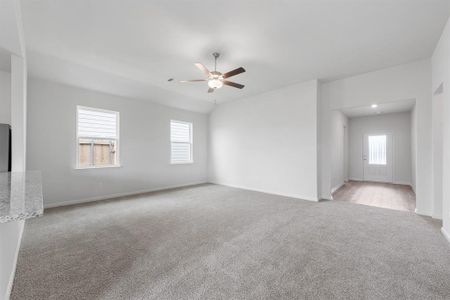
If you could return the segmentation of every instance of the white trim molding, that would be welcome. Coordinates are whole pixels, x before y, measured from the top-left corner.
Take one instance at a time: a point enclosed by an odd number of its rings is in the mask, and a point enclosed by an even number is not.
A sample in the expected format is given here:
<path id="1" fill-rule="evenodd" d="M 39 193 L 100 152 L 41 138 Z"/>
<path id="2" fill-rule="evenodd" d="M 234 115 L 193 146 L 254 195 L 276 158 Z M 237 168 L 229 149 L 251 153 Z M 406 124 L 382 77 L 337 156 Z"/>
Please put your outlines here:
<path id="1" fill-rule="evenodd" d="M 332 188 L 331 193 L 331 195 L 336 191 L 341 188 L 341 187 L 345 185 L 345 181 L 344 183 L 339 184 Z"/>
<path id="2" fill-rule="evenodd" d="M 414 211 L 417 215 L 430 217 L 432 216 L 431 213 L 428 213 L 418 210 L 416 207 Z"/>
<path id="3" fill-rule="evenodd" d="M 234 188 L 241 189 L 258 192 L 274 195 L 284 196 L 285 197 L 294 198 L 300 200 L 304 200 L 313 202 L 317 202 L 320 200 L 316 197 L 317 198 L 306 196 L 302 196 L 297 194 L 289 193 L 283 193 L 277 192 L 261 189 L 250 188 L 248 187 L 237 185 L 232 184 L 220 183 L 214 181 L 210 181 L 210 183 Z"/>
<path id="4" fill-rule="evenodd" d="M 450 234 L 446 231 L 444 227 L 441 227 L 441 232 L 449 243 L 450 243 Z"/>
<path id="5" fill-rule="evenodd" d="M 102 196 L 93 197 L 82 199 L 78 199 L 59 202 L 51 203 L 44 203 L 44 209 L 59 207 L 79 204 L 112 199 L 122 197 L 130 196 L 148 193 L 153 192 L 168 190 L 185 187 L 194 186 L 202 184 L 207 184 L 207 181 L 198 181 L 180 185 L 169 186 L 154 188 L 128 192 L 111 194 L 106 195 Z"/>
<path id="6" fill-rule="evenodd" d="M 410 182 L 398 181 L 394 181 L 393 184 L 402 185 L 410 186 L 412 189 L 412 184 Z"/>

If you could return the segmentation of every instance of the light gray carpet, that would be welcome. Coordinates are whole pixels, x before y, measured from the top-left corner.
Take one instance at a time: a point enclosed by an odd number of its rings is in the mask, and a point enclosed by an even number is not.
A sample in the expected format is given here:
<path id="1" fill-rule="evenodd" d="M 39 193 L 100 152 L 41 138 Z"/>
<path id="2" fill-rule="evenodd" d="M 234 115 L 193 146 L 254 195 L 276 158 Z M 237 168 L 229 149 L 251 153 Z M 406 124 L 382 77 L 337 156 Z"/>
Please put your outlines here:
<path id="1" fill-rule="evenodd" d="M 317 203 L 214 185 L 204 185 L 195 187 L 70 207 L 47 210 L 45 216 L 27 223 L 19 258 L 12 299 L 294 299 L 450 299 L 450 247 L 439 231 L 439 223 L 410 213 L 341 202 L 323 202 Z"/>

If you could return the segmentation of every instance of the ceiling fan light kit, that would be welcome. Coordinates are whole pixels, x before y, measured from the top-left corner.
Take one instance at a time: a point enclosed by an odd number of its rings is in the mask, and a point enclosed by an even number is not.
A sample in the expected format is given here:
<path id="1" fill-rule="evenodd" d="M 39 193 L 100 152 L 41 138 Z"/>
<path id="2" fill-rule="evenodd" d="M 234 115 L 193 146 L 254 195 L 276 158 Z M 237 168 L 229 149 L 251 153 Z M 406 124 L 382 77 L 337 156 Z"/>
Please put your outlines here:
<path id="1" fill-rule="evenodd" d="M 186 80 L 180 81 L 181 83 L 196 82 L 203 82 L 207 81 L 208 87 L 208 93 L 212 93 L 217 89 L 221 88 L 225 85 L 240 89 L 244 88 L 244 85 L 232 82 L 225 79 L 245 72 L 245 68 L 241 67 L 233 70 L 223 74 L 223 73 L 217 71 L 217 60 L 221 54 L 215 52 L 212 54 L 215 60 L 214 71 L 210 72 L 203 64 L 199 63 L 195 63 L 194 65 L 208 77 L 206 79 Z"/>

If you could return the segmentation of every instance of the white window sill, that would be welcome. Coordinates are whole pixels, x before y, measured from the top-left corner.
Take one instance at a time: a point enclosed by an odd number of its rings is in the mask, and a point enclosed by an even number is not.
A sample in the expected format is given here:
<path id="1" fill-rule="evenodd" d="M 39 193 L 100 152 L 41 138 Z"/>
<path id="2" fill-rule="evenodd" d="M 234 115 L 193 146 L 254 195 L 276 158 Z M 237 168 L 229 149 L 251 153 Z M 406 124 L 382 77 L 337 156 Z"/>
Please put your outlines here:
<path id="1" fill-rule="evenodd" d="M 188 164 L 192 164 L 195 162 L 193 161 L 188 161 L 184 162 L 170 162 L 171 165 L 181 165 Z"/>
<path id="2" fill-rule="evenodd" d="M 119 165 L 106 165 L 104 166 L 96 166 L 80 167 L 75 167 L 76 170 L 95 169 L 99 169 L 112 168 L 120 168 L 123 166 Z"/>

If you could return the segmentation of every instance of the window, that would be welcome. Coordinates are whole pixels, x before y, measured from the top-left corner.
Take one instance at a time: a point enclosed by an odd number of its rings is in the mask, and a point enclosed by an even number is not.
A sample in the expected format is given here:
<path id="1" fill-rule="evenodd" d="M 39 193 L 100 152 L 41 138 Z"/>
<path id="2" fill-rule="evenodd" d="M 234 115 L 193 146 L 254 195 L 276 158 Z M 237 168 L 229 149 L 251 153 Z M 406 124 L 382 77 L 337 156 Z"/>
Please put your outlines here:
<path id="1" fill-rule="evenodd" d="M 369 159 L 369 164 L 372 165 L 386 165 L 387 161 L 386 160 L 386 139 L 387 139 L 386 135 L 379 135 L 375 136 L 370 136 L 368 137 Z"/>
<path id="2" fill-rule="evenodd" d="M 171 134 L 171 163 L 174 164 L 193 163 L 192 148 L 192 123 L 185 122 L 179 121 L 171 120 L 170 124 Z"/>
<path id="3" fill-rule="evenodd" d="M 117 112 L 93 108 L 78 106 L 77 109 L 77 168 L 93 168 L 104 167 L 119 166 L 119 158 L 118 154 L 119 142 L 119 113 Z"/>

